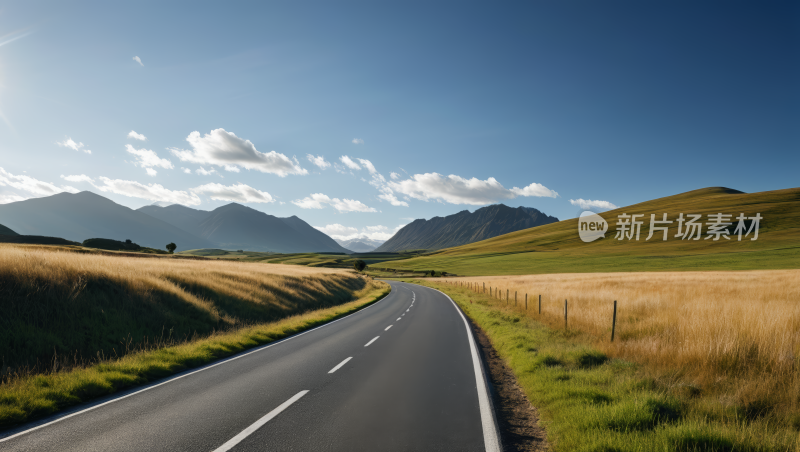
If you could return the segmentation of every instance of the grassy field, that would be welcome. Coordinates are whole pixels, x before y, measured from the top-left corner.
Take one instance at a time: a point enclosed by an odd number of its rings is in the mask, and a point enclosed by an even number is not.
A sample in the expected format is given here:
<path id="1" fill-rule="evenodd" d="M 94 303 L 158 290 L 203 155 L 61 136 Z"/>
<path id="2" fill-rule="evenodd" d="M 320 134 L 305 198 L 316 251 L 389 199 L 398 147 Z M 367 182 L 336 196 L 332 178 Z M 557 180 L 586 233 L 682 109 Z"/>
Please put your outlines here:
<path id="1" fill-rule="evenodd" d="M 516 281 L 521 289 L 533 283 L 538 292 L 547 290 L 541 317 L 530 299 L 527 312 L 522 302 L 498 298 L 494 289 L 491 296 L 441 279 L 410 280 L 445 291 L 487 335 L 494 347 L 514 372 L 520 385 L 539 412 L 554 451 L 797 451 L 800 420 L 797 416 L 797 302 L 798 272 L 748 272 L 734 275 L 742 280 L 723 278 L 724 274 L 708 275 L 689 273 L 671 274 L 551 275 L 527 278 L 498 278 L 495 283 Z M 620 305 L 619 342 L 609 343 L 612 294 L 627 301 Z M 569 330 L 564 329 L 563 298 L 570 297 Z M 790 365 L 771 346 L 785 352 L 788 344 L 794 344 Z M 599 291 L 598 299 L 577 301 L 586 290 Z M 742 293 L 735 301 L 725 299 L 733 291 Z M 696 303 L 678 301 L 692 295 Z M 771 328 L 777 337 L 768 337 Z"/>
<path id="2" fill-rule="evenodd" d="M 508 234 L 483 241 L 444 250 L 415 258 L 393 261 L 384 266 L 399 270 L 428 271 L 435 270 L 461 275 L 512 275 L 546 273 L 640 271 L 787 269 L 800 267 L 800 188 L 748 194 L 722 188 L 707 188 L 625 207 L 600 214 L 610 225 L 605 238 L 589 243 L 582 242 L 578 235 L 578 219 L 573 219 Z M 650 213 L 659 217 L 668 212 L 668 219 L 674 221 L 680 214 L 702 214 L 705 223 L 709 214 L 717 213 L 754 215 L 760 213 L 762 218 L 758 240 L 689 240 L 676 239 L 677 223 L 670 225 L 668 241 L 662 241 L 660 232 L 648 242 Z M 645 214 L 640 241 L 614 240 L 617 216 L 622 213 Z"/>
<path id="3" fill-rule="evenodd" d="M 351 269 L 356 260 L 363 260 L 369 265 L 375 265 L 396 260 L 403 259 L 420 255 L 418 251 L 402 253 L 357 253 L 351 254 L 317 253 L 293 253 L 285 254 L 264 252 L 240 251 L 233 251 L 218 249 L 199 249 L 183 251 L 176 254 L 187 256 L 198 256 L 213 259 L 232 260 L 306 266 L 310 267 L 333 268 L 344 268 Z"/>
<path id="4" fill-rule="evenodd" d="M 312 310 L 343 304 L 354 299 L 355 294 L 374 284 L 368 278 L 342 270 L 208 260 L 179 259 L 172 257 L 131 257 L 127 254 L 100 253 L 83 253 L 78 250 L 42 246 L 0 245 L 0 341 L 1 377 L 22 373 L 48 370 L 120 356 L 141 349 L 179 342 L 244 325 L 274 321 Z"/>

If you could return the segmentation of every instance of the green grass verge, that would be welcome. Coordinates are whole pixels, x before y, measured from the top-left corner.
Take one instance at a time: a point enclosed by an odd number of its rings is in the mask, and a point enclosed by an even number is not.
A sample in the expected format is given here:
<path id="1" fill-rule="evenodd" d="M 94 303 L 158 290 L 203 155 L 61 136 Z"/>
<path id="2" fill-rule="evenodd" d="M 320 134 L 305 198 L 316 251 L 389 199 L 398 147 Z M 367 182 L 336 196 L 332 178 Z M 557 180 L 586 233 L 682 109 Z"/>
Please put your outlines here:
<path id="1" fill-rule="evenodd" d="M 413 283 L 436 288 L 448 294 L 487 335 L 496 350 L 509 366 L 532 404 L 538 408 L 549 441 L 554 451 L 618 452 L 629 451 L 797 451 L 799 446 L 797 430 L 765 419 L 745 419 L 735 416 L 724 418 L 708 414 L 716 411 L 703 409 L 708 400 L 694 399 L 690 390 L 683 396 L 670 390 L 633 363 L 607 357 L 589 345 L 590 340 L 579 333 L 554 330 L 505 308 L 489 297 L 460 288 L 427 280 L 407 280 Z"/>
<path id="2" fill-rule="evenodd" d="M 408 260 L 387 264 L 401 271 L 442 270 L 461 276 L 492 275 L 507 275 L 573 273 L 652 271 L 695 271 L 792 269 L 800 267 L 800 245 L 787 248 L 714 254 L 669 255 L 596 254 L 569 252 L 524 252 L 480 254 L 474 254 L 459 256 L 434 256 Z"/>
<path id="3" fill-rule="evenodd" d="M 27 377 L 0 386 L 0 429 L 4 429 L 48 415 L 68 407 L 127 388 L 148 383 L 188 369 L 201 366 L 257 346 L 263 345 L 321 325 L 352 313 L 382 299 L 391 289 L 386 285 L 357 300 L 333 307 L 314 311 L 277 321 L 246 327 L 233 331 L 218 333 L 206 338 L 176 346 L 129 355 L 114 361 L 108 361 L 85 368 L 51 374 Z"/>

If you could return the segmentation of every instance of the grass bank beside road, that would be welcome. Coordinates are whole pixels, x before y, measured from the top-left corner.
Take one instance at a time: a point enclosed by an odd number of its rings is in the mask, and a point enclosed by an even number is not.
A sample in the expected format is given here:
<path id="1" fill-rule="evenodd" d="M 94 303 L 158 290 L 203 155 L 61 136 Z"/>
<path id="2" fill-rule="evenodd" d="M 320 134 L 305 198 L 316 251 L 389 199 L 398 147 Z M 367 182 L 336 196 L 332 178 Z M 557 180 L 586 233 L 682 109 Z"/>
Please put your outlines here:
<path id="1" fill-rule="evenodd" d="M 338 305 L 354 300 L 354 294 L 368 286 L 372 280 L 351 272 L 335 269 L 315 269 L 293 266 L 223 261 L 162 258 L 142 258 L 110 254 L 88 254 L 53 247 L 0 244 L 0 379 L 14 374 L 47 371 L 77 364 L 86 364 L 107 357 L 120 357 L 132 351 L 178 342 L 247 324 L 270 322 L 309 311 Z"/>
<path id="2" fill-rule="evenodd" d="M 512 300 L 501 299 L 441 280 L 427 279 L 407 281 L 441 290 L 450 296 L 489 338 L 500 356 L 507 362 L 530 401 L 538 408 L 552 448 L 560 451 L 797 451 L 800 425 L 793 416 L 790 401 L 797 396 L 796 386 L 772 387 L 774 399 L 762 398 L 762 403 L 747 403 L 726 381 L 717 388 L 712 381 L 699 386 L 694 383 L 692 369 L 678 357 L 671 372 L 648 363 L 634 361 L 635 354 L 621 358 L 615 351 L 601 347 L 593 329 L 579 322 L 567 330 L 548 320 L 540 321 L 522 310 L 521 302 L 515 308 Z M 784 400 L 781 406 L 769 406 L 770 400 Z M 636 333 L 645 335 L 647 327 Z"/>
<path id="3" fill-rule="evenodd" d="M 353 294 L 357 299 L 337 306 L 316 310 L 274 322 L 241 327 L 225 332 L 218 332 L 204 338 L 179 345 L 130 354 L 120 359 L 108 360 L 89 366 L 68 371 L 17 378 L 0 385 L 0 429 L 8 428 L 58 411 L 71 406 L 130 387 L 143 384 L 224 358 L 254 347 L 266 344 L 321 325 L 354 312 L 383 298 L 390 290 L 389 285 L 381 282 L 370 282 L 365 288 Z"/>

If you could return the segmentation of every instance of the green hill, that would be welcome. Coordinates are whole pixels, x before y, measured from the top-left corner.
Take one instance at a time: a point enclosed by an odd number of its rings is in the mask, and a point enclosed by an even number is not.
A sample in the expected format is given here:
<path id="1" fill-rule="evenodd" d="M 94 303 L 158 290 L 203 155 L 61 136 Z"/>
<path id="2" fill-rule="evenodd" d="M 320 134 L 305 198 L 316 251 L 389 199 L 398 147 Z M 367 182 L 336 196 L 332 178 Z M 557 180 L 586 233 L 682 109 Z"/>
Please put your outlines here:
<path id="1" fill-rule="evenodd" d="M 9 235 L 13 236 L 18 235 L 16 232 L 5 226 L 1 224 L 0 225 L 0 235 Z"/>
<path id="2" fill-rule="evenodd" d="M 629 271 L 722 270 L 800 268 L 800 188 L 796 188 L 748 194 L 722 187 L 711 187 L 636 204 L 600 214 L 610 224 L 606 237 L 587 244 L 579 239 L 577 218 L 515 232 L 479 242 L 443 250 L 429 255 L 387 263 L 386 267 L 401 270 L 433 270 L 464 275 L 482 275 Z M 736 224 L 735 217 L 742 213 L 749 217 L 759 212 L 762 218 L 757 241 L 750 241 L 751 236 L 738 242 L 736 235 L 730 240 L 705 240 L 708 219 L 707 214 L 732 214 L 733 228 Z M 640 240 L 615 240 L 617 216 L 623 214 L 644 214 Z M 676 239 L 678 215 L 702 214 L 703 236 L 700 241 Z M 659 231 L 651 241 L 645 241 L 650 229 L 650 213 L 660 219 L 664 212 L 672 222 L 666 242 Z"/>

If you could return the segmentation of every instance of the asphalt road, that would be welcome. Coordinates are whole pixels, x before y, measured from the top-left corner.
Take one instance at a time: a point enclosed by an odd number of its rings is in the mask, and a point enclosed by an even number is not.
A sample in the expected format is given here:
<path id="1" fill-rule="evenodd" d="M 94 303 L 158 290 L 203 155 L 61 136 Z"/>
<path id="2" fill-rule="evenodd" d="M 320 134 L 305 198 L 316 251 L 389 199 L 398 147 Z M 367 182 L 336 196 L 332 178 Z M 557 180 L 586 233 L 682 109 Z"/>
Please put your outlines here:
<path id="1" fill-rule="evenodd" d="M 392 282 L 392 294 L 366 309 L 310 331 L 165 380 L 17 430 L 0 439 L 1 451 L 346 451 L 500 451 L 499 438 L 474 340 L 463 316 L 450 299 L 438 291 L 406 283 Z"/>

